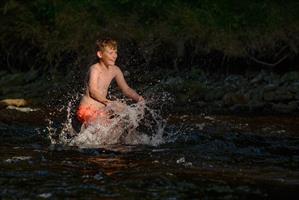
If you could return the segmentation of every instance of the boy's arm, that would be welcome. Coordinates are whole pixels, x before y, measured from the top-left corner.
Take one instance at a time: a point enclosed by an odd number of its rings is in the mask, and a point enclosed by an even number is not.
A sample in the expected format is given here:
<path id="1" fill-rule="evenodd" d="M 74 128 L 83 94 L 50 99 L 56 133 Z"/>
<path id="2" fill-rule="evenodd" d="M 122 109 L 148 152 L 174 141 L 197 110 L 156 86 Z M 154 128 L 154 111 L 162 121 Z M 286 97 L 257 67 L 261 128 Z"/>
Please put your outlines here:
<path id="1" fill-rule="evenodd" d="M 129 87 L 127 83 L 124 78 L 122 71 L 117 67 L 116 70 L 116 74 L 115 78 L 118 86 L 120 88 L 124 95 L 132 99 L 137 102 L 140 101 L 144 100 L 143 97 L 137 94 L 136 91 Z"/>
<path id="2" fill-rule="evenodd" d="M 99 102 L 105 105 L 106 106 L 110 101 L 101 95 L 100 96 L 101 92 L 98 87 L 98 81 L 99 73 L 96 68 L 91 68 L 90 70 L 88 86 L 89 88 L 89 93 L 90 97 Z"/>

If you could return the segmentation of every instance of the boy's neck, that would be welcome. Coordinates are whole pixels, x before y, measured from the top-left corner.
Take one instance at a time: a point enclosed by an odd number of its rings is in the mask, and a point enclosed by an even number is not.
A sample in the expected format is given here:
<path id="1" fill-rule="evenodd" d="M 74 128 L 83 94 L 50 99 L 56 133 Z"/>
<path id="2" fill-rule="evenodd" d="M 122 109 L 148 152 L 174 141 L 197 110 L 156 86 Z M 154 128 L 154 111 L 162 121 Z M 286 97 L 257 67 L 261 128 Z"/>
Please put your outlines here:
<path id="1" fill-rule="evenodd" d="M 109 69 L 109 66 L 105 65 L 102 61 L 100 61 L 98 62 L 99 66 L 103 67 L 107 69 Z"/>

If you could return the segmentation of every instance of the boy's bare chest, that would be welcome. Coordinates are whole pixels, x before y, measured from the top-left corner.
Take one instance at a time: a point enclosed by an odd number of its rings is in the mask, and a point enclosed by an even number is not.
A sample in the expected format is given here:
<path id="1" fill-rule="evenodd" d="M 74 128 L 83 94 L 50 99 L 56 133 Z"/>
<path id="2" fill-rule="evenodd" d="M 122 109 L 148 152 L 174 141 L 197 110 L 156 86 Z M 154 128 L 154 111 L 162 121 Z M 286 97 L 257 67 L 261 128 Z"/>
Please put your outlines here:
<path id="1" fill-rule="evenodd" d="M 99 85 L 100 86 L 108 87 L 110 84 L 115 75 L 114 74 L 112 71 L 106 71 L 106 72 L 104 71 L 103 73 L 102 71 L 98 77 L 98 81 Z"/>

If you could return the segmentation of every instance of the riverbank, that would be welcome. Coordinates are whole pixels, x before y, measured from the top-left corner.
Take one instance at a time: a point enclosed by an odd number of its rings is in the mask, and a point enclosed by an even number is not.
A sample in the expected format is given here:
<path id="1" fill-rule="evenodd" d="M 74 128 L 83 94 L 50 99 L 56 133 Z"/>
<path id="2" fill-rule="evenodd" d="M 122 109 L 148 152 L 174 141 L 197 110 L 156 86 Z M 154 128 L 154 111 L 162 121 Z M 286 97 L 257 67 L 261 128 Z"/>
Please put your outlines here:
<path id="1" fill-rule="evenodd" d="M 299 71 L 293 71 L 281 75 L 272 72 L 262 71 L 243 74 L 231 74 L 227 75 L 207 73 L 197 69 L 183 73 L 164 72 L 164 74 L 158 82 L 148 89 L 146 94 L 164 91 L 168 92 L 174 98 L 172 106 L 169 109 L 177 113 L 187 113 L 198 114 L 202 113 L 211 114 L 224 114 L 228 115 L 232 114 L 245 115 L 298 115 L 299 111 Z"/>
<path id="2" fill-rule="evenodd" d="M 270 72 L 263 71 L 244 74 L 233 74 L 227 75 L 206 73 L 200 70 L 196 69 L 181 73 L 161 69 L 160 71 L 151 73 L 132 74 L 126 73 L 126 77 L 130 82 L 138 80 L 133 86 L 154 104 L 163 104 L 162 110 L 162 114 L 193 115 L 198 115 L 203 114 L 251 116 L 298 116 L 299 110 L 299 72 L 295 71 L 285 73 L 281 75 Z M 44 124 L 43 120 L 50 117 L 49 113 L 57 111 L 67 106 L 68 102 L 77 103 L 79 99 L 75 99 L 74 96 L 79 95 L 80 91 L 80 84 L 74 85 L 70 84 L 71 78 L 56 77 L 55 79 L 45 76 L 39 76 L 38 72 L 34 71 L 10 74 L 1 70 L 0 87 L 0 100 L 15 99 L 19 98 L 24 100 L 27 104 L 1 104 L 0 121 L 4 123 L 25 122 L 36 124 Z M 19 110 L 23 106 L 31 107 L 32 110 Z M 113 92 L 117 93 L 116 86 Z M 56 112 L 57 115 L 61 114 L 61 112 Z"/>

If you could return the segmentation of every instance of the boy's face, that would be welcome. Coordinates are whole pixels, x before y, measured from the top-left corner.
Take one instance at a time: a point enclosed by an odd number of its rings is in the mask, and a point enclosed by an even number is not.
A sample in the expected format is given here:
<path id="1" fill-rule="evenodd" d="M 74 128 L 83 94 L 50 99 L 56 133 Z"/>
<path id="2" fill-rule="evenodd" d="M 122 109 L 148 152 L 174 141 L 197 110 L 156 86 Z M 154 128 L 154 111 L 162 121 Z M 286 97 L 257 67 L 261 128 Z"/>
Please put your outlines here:
<path id="1" fill-rule="evenodd" d="M 98 51 L 97 54 L 101 61 L 107 66 L 111 66 L 115 65 L 115 62 L 117 58 L 117 49 L 114 49 L 108 46 L 103 49 L 105 50 Z"/>

